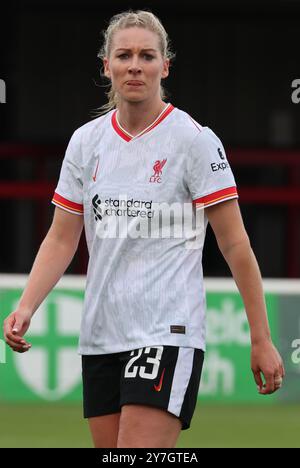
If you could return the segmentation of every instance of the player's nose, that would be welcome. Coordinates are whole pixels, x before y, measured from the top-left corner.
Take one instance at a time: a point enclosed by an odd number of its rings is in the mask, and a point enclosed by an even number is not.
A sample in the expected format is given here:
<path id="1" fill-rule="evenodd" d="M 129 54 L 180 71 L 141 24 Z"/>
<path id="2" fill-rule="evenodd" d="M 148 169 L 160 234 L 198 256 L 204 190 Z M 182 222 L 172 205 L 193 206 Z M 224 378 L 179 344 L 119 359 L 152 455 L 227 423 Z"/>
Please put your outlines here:
<path id="1" fill-rule="evenodd" d="M 129 72 L 134 73 L 139 73 L 141 70 L 140 61 L 139 63 L 139 58 L 137 56 L 133 56 L 131 61 L 130 62 L 128 69 Z"/>

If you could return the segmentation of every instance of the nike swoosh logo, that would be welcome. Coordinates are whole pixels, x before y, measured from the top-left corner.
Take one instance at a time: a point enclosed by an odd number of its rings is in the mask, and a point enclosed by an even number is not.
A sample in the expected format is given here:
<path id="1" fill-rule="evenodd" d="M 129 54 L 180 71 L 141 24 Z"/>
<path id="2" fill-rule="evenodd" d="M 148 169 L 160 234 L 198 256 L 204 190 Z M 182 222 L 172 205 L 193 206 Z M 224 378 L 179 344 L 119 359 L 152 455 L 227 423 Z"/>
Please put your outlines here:
<path id="1" fill-rule="evenodd" d="M 96 177 L 98 169 L 99 162 L 99 158 L 98 157 L 97 166 L 95 172 L 95 173 L 92 177 L 95 183 L 96 180 Z"/>
<path id="2" fill-rule="evenodd" d="M 154 388 L 157 392 L 161 391 L 163 379 L 164 377 L 165 370 L 164 368 L 161 376 L 160 381 L 158 385 L 154 385 Z"/>

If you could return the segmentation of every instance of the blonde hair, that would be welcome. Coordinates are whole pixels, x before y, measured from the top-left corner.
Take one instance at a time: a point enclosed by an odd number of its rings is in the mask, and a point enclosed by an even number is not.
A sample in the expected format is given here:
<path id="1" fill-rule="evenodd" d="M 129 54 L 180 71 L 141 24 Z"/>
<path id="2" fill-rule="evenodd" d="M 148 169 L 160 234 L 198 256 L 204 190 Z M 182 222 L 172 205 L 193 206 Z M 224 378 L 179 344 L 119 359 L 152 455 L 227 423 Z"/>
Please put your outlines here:
<path id="1" fill-rule="evenodd" d="M 160 49 L 163 59 L 168 59 L 171 61 L 175 56 L 170 47 L 170 41 L 167 33 L 161 22 L 152 12 L 144 10 L 130 10 L 114 15 L 111 19 L 109 25 L 105 31 L 103 31 L 104 41 L 102 46 L 97 56 L 103 60 L 104 57 L 109 57 L 111 51 L 113 38 L 115 33 L 120 30 L 132 27 L 140 27 L 151 31 L 157 34 L 159 38 L 159 43 Z M 109 89 L 106 93 L 108 99 L 107 103 L 100 107 L 100 115 L 110 111 L 116 107 L 118 103 L 118 97 L 110 82 Z M 160 84 L 160 94 L 163 101 L 166 97 L 166 92 L 163 86 Z M 101 71 L 101 75 L 105 77 L 102 70 Z"/>

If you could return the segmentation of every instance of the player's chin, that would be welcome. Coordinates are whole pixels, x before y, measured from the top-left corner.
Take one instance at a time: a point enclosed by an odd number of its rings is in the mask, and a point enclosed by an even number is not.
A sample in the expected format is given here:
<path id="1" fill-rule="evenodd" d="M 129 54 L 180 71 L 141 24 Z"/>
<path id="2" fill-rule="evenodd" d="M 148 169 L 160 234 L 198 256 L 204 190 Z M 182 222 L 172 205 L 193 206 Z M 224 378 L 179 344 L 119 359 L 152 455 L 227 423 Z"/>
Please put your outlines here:
<path id="1" fill-rule="evenodd" d="M 128 101 L 126 102 L 136 103 L 145 101 L 146 97 L 145 96 L 137 95 L 128 95 L 130 96 L 126 95 L 128 96 L 124 97 L 124 100 Z"/>
<path id="2" fill-rule="evenodd" d="M 123 93 L 123 99 L 124 99 L 130 102 L 135 102 L 144 101 L 147 97 L 146 93 L 140 89 L 139 88 L 135 89 L 127 90 L 127 92 Z"/>

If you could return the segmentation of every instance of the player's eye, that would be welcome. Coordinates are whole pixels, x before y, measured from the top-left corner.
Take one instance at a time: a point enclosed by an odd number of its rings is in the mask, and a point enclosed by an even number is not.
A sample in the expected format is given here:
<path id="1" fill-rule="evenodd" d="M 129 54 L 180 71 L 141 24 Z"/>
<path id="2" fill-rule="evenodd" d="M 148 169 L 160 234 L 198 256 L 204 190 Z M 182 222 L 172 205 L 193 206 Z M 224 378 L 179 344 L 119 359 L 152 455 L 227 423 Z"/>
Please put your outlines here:
<path id="1" fill-rule="evenodd" d="M 154 59 L 154 56 L 150 54 L 144 54 L 144 56 L 147 61 L 152 61 L 150 60 Z"/>
<path id="2" fill-rule="evenodd" d="M 143 59 L 144 57 L 146 61 L 150 61 L 154 59 L 154 56 L 153 55 L 148 53 L 144 53 L 143 55 Z M 120 60 L 127 60 L 129 58 L 129 54 L 127 53 L 122 53 L 117 56 Z"/>

